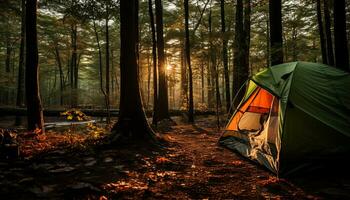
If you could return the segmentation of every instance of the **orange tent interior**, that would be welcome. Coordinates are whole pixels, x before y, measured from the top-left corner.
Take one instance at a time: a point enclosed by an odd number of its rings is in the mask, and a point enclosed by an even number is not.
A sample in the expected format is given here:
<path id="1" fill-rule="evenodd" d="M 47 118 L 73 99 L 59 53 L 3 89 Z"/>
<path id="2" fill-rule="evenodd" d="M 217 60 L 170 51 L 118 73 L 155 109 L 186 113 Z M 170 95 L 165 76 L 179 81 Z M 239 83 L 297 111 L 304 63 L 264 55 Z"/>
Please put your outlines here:
<path id="1" fill-rule="evenodd" d="M 269 113 L 272 105 L 273 99 L 274 99 L 272 94 L 271 94 L 266 90 L 262 88 L 258 87 L 249 98 L 249 99 L 244 102 L 244 104 L 239 107 L 235 115 L 234 115 L 226 129 L 227 130 L 239 131 L 239 124 L 241 119 L 244 115 L 246 113 L 259 113 L 260 115 L 258 115 L 259 117 L 263 114 L 265 114 Z"/>

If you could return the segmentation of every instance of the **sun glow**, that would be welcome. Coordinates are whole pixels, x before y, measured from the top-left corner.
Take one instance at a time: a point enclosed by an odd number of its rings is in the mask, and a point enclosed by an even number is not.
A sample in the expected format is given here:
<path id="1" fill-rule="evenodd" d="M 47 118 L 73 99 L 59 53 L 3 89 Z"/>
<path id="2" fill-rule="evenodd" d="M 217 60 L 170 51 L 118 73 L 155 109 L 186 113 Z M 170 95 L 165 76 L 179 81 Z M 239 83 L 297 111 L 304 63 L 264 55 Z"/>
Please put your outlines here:
<path id="1" fill-rule="evenodd" d="M 167 66 L 166 64 L 166 67 L 167 71 L 171 71 L 173 68 L 173 66 L 168 64 Z"/>

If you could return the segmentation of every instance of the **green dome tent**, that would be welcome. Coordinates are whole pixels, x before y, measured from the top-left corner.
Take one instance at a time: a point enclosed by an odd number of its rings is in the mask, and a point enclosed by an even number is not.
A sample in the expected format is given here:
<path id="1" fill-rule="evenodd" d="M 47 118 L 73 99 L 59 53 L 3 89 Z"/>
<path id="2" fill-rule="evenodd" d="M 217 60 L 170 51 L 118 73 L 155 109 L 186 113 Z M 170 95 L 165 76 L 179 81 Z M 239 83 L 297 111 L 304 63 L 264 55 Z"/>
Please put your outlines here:
<path id="1" fill-rule="evenodd" d="M 263 165 L 276 174 L 286 174 L 318 162 L 323 162 L 338 158 L 342 159 L 349 158 L 350 148 L 350 74 L 330 66 L 317 63 L 299 62 L 293 62 L 273 66 L 255 75 L 249 80 L 245 96 L 231 118 L 218 143 L 238 152 L 244 156 Z"/>

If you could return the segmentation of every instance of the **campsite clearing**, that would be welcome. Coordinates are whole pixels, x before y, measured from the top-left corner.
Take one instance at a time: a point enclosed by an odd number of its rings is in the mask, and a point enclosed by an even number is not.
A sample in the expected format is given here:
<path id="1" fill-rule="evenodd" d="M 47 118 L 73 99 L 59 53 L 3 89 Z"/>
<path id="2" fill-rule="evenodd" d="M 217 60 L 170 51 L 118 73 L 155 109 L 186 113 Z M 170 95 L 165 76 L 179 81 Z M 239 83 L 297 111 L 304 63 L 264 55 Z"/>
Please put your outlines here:
<path id="1" fill-rule="evenodd" d="M 24 161 L 15 161 L 11 164 L 0 162 L 0 176 L 3 180 L 0 189 L 1 197 L 10 199 L 37 199 L 58 198 L 79 199 L 107 197 L 109 199 L 142 199 L 231 199 L 319 199 L 350 198 L 350 180 L 344 176 L 336 177 L 324 175 L 317 177 L 300 177 L 293 180 L 278 179 L 272 173 L 225 148 L 217 145 L 219 135 L 214 124 L 209 122 L 215 121 L 213 116 L 197 119 L 196 126 L 181 124 L 171 127 L 172 129 L 163 134 L 166 141 L 165 147 L 161 149 L 148 149 L 144 147 L 132 146 L 128 149 L 118 148 L 89 149 L 85 151 L 70 151 L 66 149 L 57 149 Z"/>

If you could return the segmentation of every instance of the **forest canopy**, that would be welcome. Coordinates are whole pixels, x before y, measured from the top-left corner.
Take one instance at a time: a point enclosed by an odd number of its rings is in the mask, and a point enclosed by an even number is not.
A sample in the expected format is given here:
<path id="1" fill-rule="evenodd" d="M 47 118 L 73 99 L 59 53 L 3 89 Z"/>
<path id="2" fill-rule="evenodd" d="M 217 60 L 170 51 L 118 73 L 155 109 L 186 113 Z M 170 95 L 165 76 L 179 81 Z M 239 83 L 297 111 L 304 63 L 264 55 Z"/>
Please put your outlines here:
<path id="1" fill-rule="evenodd" d="M 120 2 L 116 0 L 72 0 L 68 1 L 48 0 L 39 0 L 37 10 L 37 26 L 39 74 L 39 80 L 41 100 L 44 108 L 73 107 L 105 108 L 106 99 L 111 108 L 119 108 L 120 78 Z M 269 16 L 273 8 L 267 0 L 221 0 L 190 0 L 188 4 L 188 22 L 190 53 L 193 83 L 193 101 L 195 110 L 216 110 L 216 101 L 222 111 L 227 110 L 238 89 L 247 77 L 271 65 L 276 57 L 274 46 L 269 43 L 276 38 Z M 157 35 L 156 42 L 164 37 L 164 53 L 163 58 L 164 66 L 158 66 L 166 72 L 158 71 L 160 96 L 166 91 L 166 97 L 159 102 L 168 101 L 168 109 L 186 110 L 188 106 L 189 74 L 186 52 L 184 1 L 153 1 L 140 0 L 138 4 L 138 19 L 139 23 L 137 36 L 138 54 L 138 74 L 143 105 L 146 110 L 152 110 L 154 102 L 154 74 L 153 62 L 157 63 L 152 55 L 152 23 L 157 27 L 161 17 L 163 37 Z M 336 65 L 337 49 L 342 48 L 350 43 L 339 45 L 337 26 L 336 1 L 312 0 L 305 1 L 295 0 L 283 0 L 280 7 L 281 19 L 283 62 L 298 61 L 322 62 L 331 65 Z M 21 39 L 24 35 L 22 29 L 25 16 L 23 1 L 5 0 L 0 3 L 1 30 L 0 41 L 0 106 L 17 106 L 21 107 L 25 105 L 24 97 L 18 100 L 18 94 L 24 92 L 23 78 L 25 59 L 21 58 Z M 345 19 L 340 18 L 348 28 L 350 21 L 350 4 L 345 0 Z M 150 21 L 149 5 L 150 1 L 154 17 L 153 22 Z M 337 66 L 348 71 L 350 66 Z M 161 12 L 157 8 L 157 2 L 161 2 Z M 347 27 L 345 38 L 350 34 Z M 245 72 L 241 78 L 236 75 Z M 164 91 L 162 85 L 166 86 Z"/>

